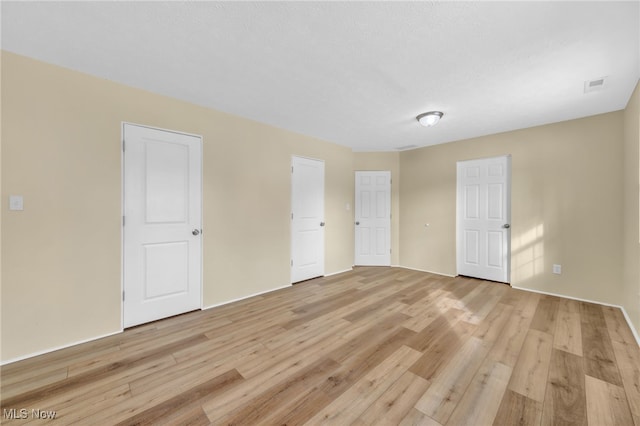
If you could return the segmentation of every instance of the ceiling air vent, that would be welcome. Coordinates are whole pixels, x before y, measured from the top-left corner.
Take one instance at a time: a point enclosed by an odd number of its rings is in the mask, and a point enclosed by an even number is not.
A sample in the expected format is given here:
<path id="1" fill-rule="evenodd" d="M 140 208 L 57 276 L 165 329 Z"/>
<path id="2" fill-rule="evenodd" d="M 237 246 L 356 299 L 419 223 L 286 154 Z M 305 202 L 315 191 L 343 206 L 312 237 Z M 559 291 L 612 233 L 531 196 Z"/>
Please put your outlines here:
<path id="1" fill-rule="evenodd" d="M 600 78 L 584 82 L 584 94 L 588 93 L 601 90 L 604 86 L 606 79 L 606 77 L 602 77 Z"/>

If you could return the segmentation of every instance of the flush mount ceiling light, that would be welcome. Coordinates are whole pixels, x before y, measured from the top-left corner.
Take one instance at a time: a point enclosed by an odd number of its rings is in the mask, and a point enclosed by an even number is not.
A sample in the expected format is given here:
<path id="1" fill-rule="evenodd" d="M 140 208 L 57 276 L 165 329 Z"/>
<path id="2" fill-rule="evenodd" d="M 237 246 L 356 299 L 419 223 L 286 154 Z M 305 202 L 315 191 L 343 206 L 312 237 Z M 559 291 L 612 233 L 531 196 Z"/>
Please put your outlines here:
<path id="1" fill-rule="evenodd" d="M 443 113 L 439 111 L 433 111 L 420 114 L 416 117 L 417 120 L 422 126 L 429 127 L 436 125 L 443 115 Z"/>

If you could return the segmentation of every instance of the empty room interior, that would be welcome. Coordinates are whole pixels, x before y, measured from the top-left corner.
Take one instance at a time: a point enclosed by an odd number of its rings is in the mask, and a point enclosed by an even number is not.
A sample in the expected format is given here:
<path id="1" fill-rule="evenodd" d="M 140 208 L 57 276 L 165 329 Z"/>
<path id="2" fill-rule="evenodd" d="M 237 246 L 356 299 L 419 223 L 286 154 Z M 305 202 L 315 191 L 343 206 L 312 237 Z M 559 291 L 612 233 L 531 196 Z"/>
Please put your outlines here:
<path id="1" fill-rule="evenodd" d="M 555 425 L 640 425 L 640 1 L 508 2 L 1 2 L 1 257 L 0 423 L 110 424 Z"/>

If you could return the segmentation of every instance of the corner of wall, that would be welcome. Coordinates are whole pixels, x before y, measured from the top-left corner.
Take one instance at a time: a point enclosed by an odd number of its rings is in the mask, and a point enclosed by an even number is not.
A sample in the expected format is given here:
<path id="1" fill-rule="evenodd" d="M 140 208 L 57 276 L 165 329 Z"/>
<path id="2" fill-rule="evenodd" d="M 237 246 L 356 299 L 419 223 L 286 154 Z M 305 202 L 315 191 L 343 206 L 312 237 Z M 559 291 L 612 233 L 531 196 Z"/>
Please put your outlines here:
<path id="1" fill-rule="evenodd" d="M 621 302 L 636 329 L 640 331 L 640 82 L 639 80 L 624 111 L 623 119 L 624 149 L 624 180 L 623 184 L 624 192 L 623 221 L 624 230 L 623 253 L 623 280 L 624 296 Z"/>

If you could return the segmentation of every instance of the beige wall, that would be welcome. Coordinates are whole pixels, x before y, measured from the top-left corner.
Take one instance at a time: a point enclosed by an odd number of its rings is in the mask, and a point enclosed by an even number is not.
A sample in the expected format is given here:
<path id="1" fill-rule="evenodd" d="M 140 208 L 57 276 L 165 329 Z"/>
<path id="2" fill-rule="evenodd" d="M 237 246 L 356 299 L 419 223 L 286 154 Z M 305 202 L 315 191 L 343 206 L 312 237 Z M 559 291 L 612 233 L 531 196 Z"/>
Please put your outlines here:
<path id="1" fill-rule="evenodd" d="M 125 121 L 203 135 L 204 271 L 204 307 L 287 285 L 290 281 L 290 167 L 292 154 L 325 160 L 326 172 L 326 274 L 350 269 L 353 262 L 353 216 L 345 204 L 353 202 L 353 153 L 349 149 L 329 143 L 22 57 L 2 52 L 2 247 L 2 360 L 5 361 L 119 331 L 121 324 L 121 153 L 120 148 L 121 122 Z M 8 211 L 8 195 L 23 194 L 25 211 Z"/>
<path id="2" fill-rule="evenodd" d="M 4 52 L 2 56 L 1 184 L 2 196 L 0 300 L 2 336 L 1 359 L 5 361 L 119 331 L 121 320 L 121 169 L 120 130 L 123 121 L 200 134 L 204 139 L 204 306 L 211 306 L 289 284 L 290 166 L 292 154 L 325 160 L 326 170 L 326 273 L 349 270 L 353 262 L 353 208 L 354 170 L 392 170 L 392 264 L 455 275 L 455 163 L 459 160 L 511 154 L 513 167 L 512 233 L 513 285 L 615 304 L 624 304 L 638 326 L 637 294 L 640 290 L 638 275 L 638 195 L 639 95 L 637 89 L 625 111 L 399 153 L 353 153 L 347 148 Z M 21 193 L 25 198 L 24 212 L 8 212 L 8 195 Z M 562 263 L 563 275 L 551 275 L 551 264 Z"/>
<path id="3" fill-rule="evenodd" d="M 391 189 L 391 265 L 399 265 L 400 253 L 399 244 L 400 204 L 400 196 L 399 192 L 400 180 L 400 160 L 399 152 L 373 152 L 369 153 L 357 152 L 354 155 L 354 171 L 390 171 L 392 180 Z"/>
<path id="4" fill-rule="evenodd" d="M 635 326 L 636 330 L 640 331 L 640 234 L 639 230 L 640 210 L 639 188 L 640 168 L 640 82 L 635 89 L 624 112 L 624 206 L 623 213 L 624 235 L 624 256 L 623 299 L 620 304 L 624 306 Z"/>
<path id="5" fill-rule="evenodd" d="M 401 179 L 400 184 L 400 263 L 405 266 L 452 275 L 456 275 L 456 197 L 456 161 L 512 154 L 512 285 L 520 287 L 619 305 L 622 299 L 622 235 L 621 212 L 623 200 L 622 189 L 622 111 L 587 118 L 418 149 L 400 154 Z M 555 275 L 550 272 L 554 263 L 562 264 L 563 275 Z"/>

